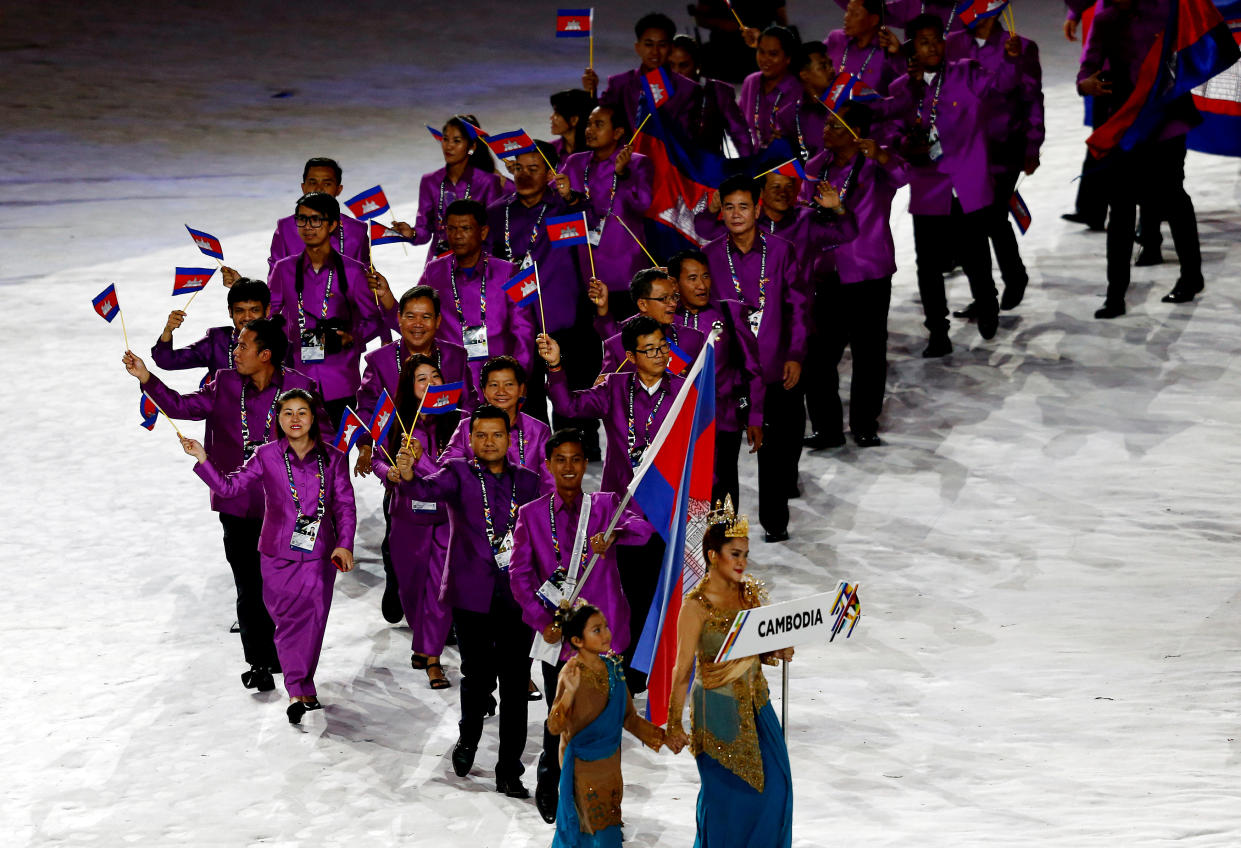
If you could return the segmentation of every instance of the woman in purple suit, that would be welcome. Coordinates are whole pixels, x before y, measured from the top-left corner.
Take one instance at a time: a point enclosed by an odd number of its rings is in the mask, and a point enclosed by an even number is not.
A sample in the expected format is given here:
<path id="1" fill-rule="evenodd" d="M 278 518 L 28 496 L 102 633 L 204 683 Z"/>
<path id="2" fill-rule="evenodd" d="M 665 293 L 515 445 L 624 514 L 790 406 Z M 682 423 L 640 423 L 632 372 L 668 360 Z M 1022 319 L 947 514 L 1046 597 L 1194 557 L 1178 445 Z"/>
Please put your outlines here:
<path id="1" fill-rule="evenodd" d="M 391 492 L 389 546 L 402 609 L 412 632 L 411 665 L 416 670 L 425 669 L 430 689 L 446 689 L 451 685 L 443 671 L 440 658 L 451 622 L 451 608 L 440 598 L 449 536 L 447 512 L 441 503 L 416 500 L 398 485 L 399 475 L 394 460 L 402 446 L 404 435 L 399 427 L 392 427 L 386 449 L 373 455 L 372 463 L 376 475 Z M 411 423 L 414 437 L 425 447 L 415 466 L 417 473 L 426 476 L 438 469 L 437 461 L 447 447 L 457 423 L 456 415 L 421 415 L 414 424 L 416 413 L 429 387 L 443 384 L 443 378 L 432 357 L 416 353 L 404 361 L 395 404 L 400 420 Z"/>
<path id="2" fill-rule="evenodd" d="M 256 486 L 263 490 L 264 516 L 259 545 L 265 604 L 275 624 L 274 640 L 290 699 L 287 714 L 290 722 L 297 725 L 306 711 L 320 709 L 314 679 L 332 596 L 334 570 L 347 571 L 354 569 L 353 548 L 356 520 L 354 496 L 346 455 L 322 442 L 310 392 L 292 388 L 277 399 L 277 419 L 283 437 L 260 446 L 239 471 L 225 477 L 208 461 L 202 443 L 182 437 L 184 451 L 199 460 L 193 469 L 216 494 L 232 497 Z"/>

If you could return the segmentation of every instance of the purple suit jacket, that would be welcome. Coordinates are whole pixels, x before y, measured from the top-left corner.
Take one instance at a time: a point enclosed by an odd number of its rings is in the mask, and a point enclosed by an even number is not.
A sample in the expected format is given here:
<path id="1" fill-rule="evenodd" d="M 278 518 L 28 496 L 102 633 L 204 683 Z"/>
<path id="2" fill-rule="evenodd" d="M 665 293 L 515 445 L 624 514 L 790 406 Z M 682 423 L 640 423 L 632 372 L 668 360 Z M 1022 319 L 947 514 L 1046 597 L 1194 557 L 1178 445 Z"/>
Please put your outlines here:
<path id="1" fill-rule="evenodd" d="M 391 465 L 383 451 L 375 451 L 372 460 L 373 470 L 376 477 L 389 493 L 388 514 L 391 519 L 418 525 L 429 525 L 442 524 L 448 522 L 448 512 L 443 503 L 436 501 L 434 510 L 426 510 L 424 502 L 415 501 L 408 490 L 396 483 L 390 482 L 387 478 Z M 413 427 L 414 435 L 424 447 L 424 451 L 414 465 L 415 476 L 424 477 L 435 473 L 439 467 L 434 457 L 440 453 L 434 417 L 420 419 Z M 385 448 L 395 456 L 390 445 Z M 415 510 L 415 502 L 420 508 Z"/>
<path id="2" fill-rule="evenodd" d="M 599 98 L 599 104 L 617 106 L 622 109 L 632 130 L 638 126 L 638 110 L 639 100 L 644 89 L 642 72 L 637 68 L 608 77 L 606 88 Z M 660 108 L 660 114 L 676 121 L 687 134 L 691 132 L 689 114 L 699 95 L 700 86 L 692 80 L 674 72 L 667 71 L 673 87 L 669 98 Z"/>
<path id="3" fill-rule="evenodd" d="M 790 144 L 796 144 L 796 130 L 795 117 L 796 107 L 803 94 L 803 87 L 797 76 L 787 73 L 781 78 L 770 92 L 763 91 L 761 72 L 757 71 L 746 77 L 742 85 L 739 100 L 739 108 L 750 132 L 752 148 L 756 151 L 764 149 L 778 136 L 789 140 Z"/>
<path id="4" fill-rule="evenodd" d="M 605 337 L 603 344 L 603 361 L 600 373 L 604 375 L 615 373 L 628 373 L 634 370 L 633 364 L 627 360 L 623 344 L 620 325 L 613 320 L 608 324 L 604 323 L 606 319 L 596 319 L 595 325 L 597 330 L 614 328 L 613 332 Z M 676 376 L 684 378 L 705 342 L 706 335 L 700 331 L 674 324 L 663 328 L 665 337 L 685 354 L 688 361 L 682 372 L 677 372 Z"/>
<path id="5" fill-rule="evenodd" d="M 342 213 L 339 229 L 332 239 L 334 249 L 343 256 L 350 258 L 365 266 L 370 266 L 369 226 L 365 223 Z M 271 242 L 268 262 L 269 266 L 269 277 L 278 261 L 288 256 L 300 254 L 306 246 L 299 236 L 294 216 L 288 216 L 279 220 Z"/>
<path id="6" fill-rule="evenodd" d="M 824 41 L 829 62 L 837 71 L 844 70 L 860 78 L 864 84 L 882 96 L 888 96 L 890 85 L 896 78 L 905 74 L 907 69 L 906 61 L 901 54 L 889 54 L 879 46 L 877 37 L 865 47 L 860 47 L 849 38 L 842 29 L 832 30 Z"/>
<path id="7" fill-rule="evenodd" d="M 522 467 L 539 475 L 541 492 L 554 489 L 554 481 L 546 467 L 545 446 L 551 435 L 548 425 L 520 411 L 516 422 L 510 432 L 510 444 L 507 454 L 508 461 L 516 467 Z M 463 416 L 439 460 L 441 465 L 453 459 L 472 459 L 473 453 L 470 444 L 470 418 Z"/>
<path id="8" fill-rule="evenodd" d="M 1045 135 L 1041 68 L 1037 45 L 1029 39 L 1019 36 L 1023 51 L 1017 60 L 1019 84 L 1007 92 L 992 89 L 986 99 L 987 116 L 986 127 L 992 154 L 991 170 L 993 174 L 1020 171 L 1026 159 L 1038 157 Z M 997 26 L 981 47 L 970 31 L 953 32 L 946 40 L 946 58 L 951 61 L 970 59 L 977 61 L 989 75 L 998 76 L 1004 71 L 1000 66 L 1007 61 L 1003 50 L 1009 34 Z"/>
<path id="9" fill-rule="evenodd" d="M 218 370 L 232 368 L 232 352 L 236 342 L 234 327 L 230 326 L 211 327 L 201 339 L 184 348 L 174 349 L 171 342 L 164 342 L 158 339 L 151 349 L 152 362 L 158 367 L 164 370 L 186 370 L 199 367 L 207 368 L 208 377 Z"/>
<path id="10" fill-rule="evenodd" d="M 766 385 L 762 374 L 757 341 L 745 324 L 746 307 L 737 301 L 724 301 L 709 304 L 698 312 L 691 312 L 683 306 L 677 312 L 676 321 L 679 326 L 706 332 L 717 322 L 722 325 L 720 336 L 716 339 L 716 430 L 736 433 L 746 426 L 761 426 L 763 422 L 762 412 Z"/>
<path id="11" fill-rule="evenodd" d="M 443 216 L 448 206 L 454 201 L 460 199 L 474 199 L 486 206 L 498 198 L 502 192 L 502 180 L 497 174 L 481 171 L 467 164 L 462 178 L 454 184 L 447 179 L 446 166 L 421 177 L 419 192 L 419 207 L 415 223 L 413 244 L 432 242 L 425 259 L 429 263 L 442 251 L 440 246 L 445 240 Z"/>
<path id="12" fill-rule="evenodd" d="M 598 229 L 602 221 L 603 227 L 600 243 L 593 251 L 595 273 L 607 286 L 610 291 L 626 291 L 633 274 L 651 264 L 633 237 L 643 238 L 644 216 L 652 201 L 652 166 L 647 157 L 637 153 L 632 154 L 625 176 L 617 178 L 614 203 L 610 201 L 616 156 L 620 153 L 619 147 L 607 160 L 595 161 L 593 150 L 571 155 L 561 170 L 568 177 L 573 191 L 586 193 L 586 176 L 589 169 L 589 197 L 585 203 L 589 227 Z M 588 274 L 591 267 L 586 245 L 579 245 L 578 250 L 578 267 Z M 612 215 L 623 218 L 625 227 L 607 214 L 610 207 Z"/>
<path id="13" fill-rule="evenodd" d="M 368 352 L 363 356 L 365 365 L 355 407 L 364 420 L 369 421 L 377 405 L 380 396 L 385 389 L 395 404 L 397 396 L 401 364 L 409 354 L 404 351 L 403 340 L 398 339 Z M 459 407 L 464 410 L 471 410 L 478 404 L 472 393 L 472 381 L 468 379 L 464 349 L 447 341 L 437 339 L 432 346 L 432 358 L 436 361 L 445 383 L 463 381 L 466 385 Z M 371 444 L 369 433 L 364 433 L 358 440 L 358 444 Z"/>
<path id="14" fill-rule="evenodd" d="M 347 456 L 331 446 L 320 442 L 303 459 L 299 459 L 283 438 L 260 446 L 240 470 L 226 477 L 211 463 L 197 463 L 193 469 L 215 493 L 227 497 L 234 497 L 248 491 L 261 491 L 264 505 L 263 522 L 258 548 L 263 555 L 297 561 L 327 561 L 336 546 L 353 550 L 356 525 L 356 509 Z M 324 471 L 325 513 L 312 551 L 293 550 L 290 544 L 297 514 L 291 494 L 284 458 L 288 454 L 302 514 L 315 516 L 320 489 L 317 454 L 321 453 L 326 459 Z"/>

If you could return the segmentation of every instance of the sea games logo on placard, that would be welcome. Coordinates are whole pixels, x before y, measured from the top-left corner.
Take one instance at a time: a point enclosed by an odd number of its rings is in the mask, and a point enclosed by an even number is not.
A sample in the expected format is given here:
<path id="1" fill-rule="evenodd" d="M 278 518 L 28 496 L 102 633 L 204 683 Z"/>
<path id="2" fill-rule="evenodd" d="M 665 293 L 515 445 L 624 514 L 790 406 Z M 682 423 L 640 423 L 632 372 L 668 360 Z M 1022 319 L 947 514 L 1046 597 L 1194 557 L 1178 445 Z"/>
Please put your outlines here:
<path id="1" fill-rule="evenodd" d="M 803 611 L 767 618 L 760 618 L 757 627 L 758 636 L 762 638 L 793 633 L 799 630 L 822 626 L 824 622 L 822 607 L 814 607 Z"/>

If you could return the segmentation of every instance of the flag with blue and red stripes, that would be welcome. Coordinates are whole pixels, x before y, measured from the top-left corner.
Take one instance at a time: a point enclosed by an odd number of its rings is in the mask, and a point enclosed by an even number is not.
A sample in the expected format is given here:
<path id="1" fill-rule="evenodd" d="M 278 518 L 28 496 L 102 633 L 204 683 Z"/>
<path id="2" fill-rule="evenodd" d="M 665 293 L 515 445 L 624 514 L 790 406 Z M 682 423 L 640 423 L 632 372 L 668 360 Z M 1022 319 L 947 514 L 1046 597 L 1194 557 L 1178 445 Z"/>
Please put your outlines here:
<path id="1" fill-rule="evenodd" d="M 421 415 L 437 415 L 451 413 L 457 409 L 464 386 L 463 380 L 436 386 L 428 386 L 421 407 Z"/>
<path id="2" fill-rule="evenodd" d="M 668 364 L 666 366 L 666 370 L 677 376 L 685 376 L 685 373 L 692 364 L 692 360 L 685 351 L 680 348 L 672 339 L 667 338 L 666 341 L 670 348 Z"/>
<path id="3" fill-rule="evenodd" d="M 203 254 L 219 260 L 223 260 L 223 255 L 221 242 L 217 238 L 210 234 L 203 231 L 196 230 L 186 225 L 186 228 L 195 244 Z"/>
<path id="4" fill-rule="evenodd" d="M 370 436 L 377 446 L 384 444 L 395 418 L 395 404 L 385 388 L 377 401 L 376 407 L 367 428 Z"/>
<path id="5" fill-rule="evenodd" d="M 846 72 L 841 72 L 820 97 L 820 101 L 834 111 L 840 111 L 850 100 L 861 103 L 876 100 L 880 97 L 877 92 L 865 85 L 860 78 Z"/>
<path id="6" fill-rule="evenodd" d="M 557 13 L 556 34 L 557 38 L 586 37 L 590 36 L 593 19 L 593 7 L 584 9 L 558 9 Z"/>
<path id="7" fill-rule="evenodd" d="M 955 15 L 963 25 L 969 27 L 979 20 L 999 15 L 1007 5 L 1009 0 L 965 0 L 956 7 Z"/>
<path id="8" fill-rule="evenodd" d="M 354 446 L 362 434 L 367 431 L 367 425 L 353 409 L 346 406 L 339 429 L 333 442 L 334 447 L 346 454 Z"/>
<path id="9" fill-rule="evenodd" d="M 175 296 L 200 291 L 205 288 L 216 269 L 212 268 L 176 267 L 174 274 L 174 282 L 172 294 Z"/>
<path id="10" fill-rule="evenodd" d="M 515 306 L 522 307 L 529 305 L 537 301 L 540 295 L 536 264 L 532 263 L 529 267 L 519 270 L 517 274 L 504 284 L 503 290 Z"/>
<path id="11" fill-rule="evenodd" d="M 546 219 L 545 226 L 547 237 L 553 248 L 587 243 L 587 226 L 585 212 L 573 214 Z"/>
<path id="12" fill-rule="evenodd" d="M 1188 148 L 1202 152 L 1236 157 L 1241 156 L 1241 61 L 1193 90 L 1193 100 L 1202 118 L 1202 123 L 1190 131 L 1186 139 Z M 1225 20 L 1235 42 L 1241 46 L 1241 0 L 1218 2 L 1217 6 Z"/>
<path id="13" fill-rule="evenodd" d="M 700 549 L 705 517 L 709 511 L 714 469 L 715 420 L 715 330 L 702 349 L 630 485 L 633 500 L 665 541 L 665 552 L 653 600 L 633 658 L 634 667 L 648 674 L 648 719 L 659 725 L 666 723 L 677 649 L 677 623 L 684 597 L 707 573 Z"/>
<path id="14" fill-rule="evenodd" d="M 369 222 L 369 240 L 371 245 L 379 245 L 393 243 L 398 243 L 406 241 L 399 231 L 390 228 L 380 223 L 373 221 Z"/>
<path id="15" fill-rule="evenodd" d="M 390 210 L 390 205 L 381 187 L 377 185 L 345 201 L 346 205 L 357 219 L 365 221 L 378 216 Z"/>
<path id="16" fill-rule="evenodd" d="M 432 136 L 436 141 L 443 141 L 443 136 L 442 131 L 430 125 L 425 125 L 428 130 Z"/>
<path id="17" fill-rule="evenodd" d="M 1019 192 L 1015 189 L 1009 201 L 1009 211 L 1021 233 L 1024 235 L 1027 231 L 1032 221 L 1032 217 L 1030 212 Z"/>
<path id="18" fill-rule="evenodd" d="M 119 301 L 115 291 L 114 284 L 109 284 L 103 291 L 92 300 L 94 310 L 110 324 L 119 312 Z"/>
<path id="19" fill-rule="evenodd" d="M 792 178 L 805 180 L 807 177 L 803 166 L 800 159 L 793 158 L 771 171 L 773 173 Z"/>
<path id="20" fill-rule="evenodd" d="M 142 392 L 140 396 L 140 406 L 141 426 L 149 431 L 153 431 L 155 425 L 159 414 L 158 408 L 145 392 Z"/>
<path id="21" fill-rule="evenodd" d="M 486 143 L 497 157 L 503 159 L 535 151 L 536 149 L 534 141 L 523 128 L 517 130 L 486 137 Z"/>
<path id="22" fill-rule="evenodd" d="M 655 108 L 659 108 L 669 100 L 674 91 L 671 79 L 664 67 L 659 67 L 643 76 L 644 91 Z"/>

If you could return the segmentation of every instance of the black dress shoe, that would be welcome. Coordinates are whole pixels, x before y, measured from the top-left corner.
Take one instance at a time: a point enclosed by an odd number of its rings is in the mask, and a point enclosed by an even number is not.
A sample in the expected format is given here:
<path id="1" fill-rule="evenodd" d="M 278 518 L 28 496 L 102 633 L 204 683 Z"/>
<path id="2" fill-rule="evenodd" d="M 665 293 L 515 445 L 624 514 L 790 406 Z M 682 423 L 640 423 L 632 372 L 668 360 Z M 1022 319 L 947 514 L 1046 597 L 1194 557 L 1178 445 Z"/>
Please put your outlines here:
<path id="1" fill-rule="evenodd" d="M 1000 302 L 1000 309 L 1006 311 L 1016 308 L 1023 300 L 1028 281 L 1017 284 L 1006 285 L 1002 294 Z"/>
<path id="2" fill-rule="evenodd" d="M 865 433 L 859 433 L 855 432 L 852 436 L 857 447 L 864 448 L 880 446 L 882 443 L 877 434 L 873 432 Z"/>
<path id="3" fill-rule="evenodd" d="M 494 717 L 496 714 L 497 706 L 497 702 L 494 696 L 489 695 L 487 699 L 487 704 L 485 712 L 485 717 Z"/>
<path id="4" fill-rule="evenodd" d="M 782 531 L 768 532 L 764 533 L 764 541 L 768 543 L 776 543 L 788 540 L 790 536 L 787 530 Z"/>
<path id="5" fill-rule="evenodd" d="M 497 776 L 496 781 L 496 787 L 497 791 L 511 798 L 520 799 L 528 799 L 530 796 L 529 792 L 523 784 L 519 777 L 511 777 L 507 778 Z"/>
<path id="6" fill-rule="evenodd" d="M 1169 293 L 1161 298 L 1161 302 L 1168 303 L 1177 304 L 1190 302 L 1194 300 L 1195 296 L 1203 290 L 1203 285 L 1200 284 L 1196 287 L 1184 287 L 1178 283 Z"/>
<path id="7" fill-rule="evenodd" d="M 985 340 L 993 339 L 998 329 L 998 310 L 994 309 L 984 312 L 980 311 L 977 316 L 977 325 L 980 336 Z"/>
<path id="8" fill-rule="evenodd" d="M 469 772 L 473 765 L 476 753 L 476 746 L 468 746 L 462 743 L 459 738 L 453 749 L 451 757 L 453 769 L 456 775 L 460 777 L 465 777 Z"/>
<path id="9" fill-rule="evenodd" d="M 1135 267 L 1148 267 L 1163 264 L 1164 260 L 1162 256 L 1160 248 L 1156 247 L 1152 248 L 1142 247 L 1139 251 L 1138 255 L 1134 263 Z"/>
<path id="10" fill-rule="evenodd" d="M 927 346 L 922 353 L 922 358 L 936 358 L 944 356 L 952 352 L 952 344 L 946 331 L 942 333 L 936 333 L 932 335 Z"/>
<path id="11" fill-rule="evenodd" d="M 1105 302 L 1103 307 L 1095 311 L 1094 316 L 1097 319 L 1109 319 L 1121 316 L 1126 313 L 1126 308 L 1124 302 L 1116 303 Z"/>
<path id="12" fill-rule="evenodd" d="M 456 633 L 455 626 L 451 625 L 444 643 L 447 646 L 457 646 L 458 642 Z"/>
<path id="13" fill-rule="evenodd" d="M 381 603 L 381 611 L 384 618 L 388 623 L 397 623 L 401 621 L 404 615 L 400 600 L 398 586 L 394 577 L 389 577 L 386 583 Z"/>
<path id="14" fill-rule="evenodd" d="M 810 450 L 819 450 L 840 447 L 845 444 L 845 438 L 843 432 L 839 433 L 823 433 L 815 432 L 803 439 L 803 445 Z"/>
<path id="15" fill-rule="evenodd" d="M 538 811 L 545 822 L 555 823 L 559 797 L 558 787 L 554 785 L 545 785 L 541 783 L 536 786 L 535 799 Z"/>
<path id="16" fill-rule="evenodd" d="M 286 714 L 290 723 L 296 725 L 300 724 L 302 718 L 306 712 L 322 709 L 322 705 L 316 699 L 311 701 L 294 701 L 289 704 L 286 710 Z"/>
<path id="17" fill-rule="evenodd" d="M 272 691 L 275 687 L 274 680 L 272 674 L 268 669 L 261 666 L 252 665 L 250 670 L 241 674 L 241 680 L 246 689 L 256 689 L 260 692 Z"/>
<path id="18" fill-rule="evenodd" d="M 963 309 L 951 312 L 953 317 L 969 320 L 975 319 L 977 315 L 977 308 L 976 303 L 972 302 Z"/>
<path id="19" fill-rule="evenodd" d="M 229 632 L 232 634 L 239 634 L 240 630 L 239 621 L 234 621 L 230 627 Z"/>
<path id="20" fill-rule="evenodd" d="M 1074 213 L 1066 213 L 1061 215 L 1062 219 L 1070 222 L 1082 224 L 1086 226 L 1093 231 L 1101 231 L 1105 229 L 1105 222 L 1101 220 L 1089 218 L 1089 217 L 1076 212 Z"/>

